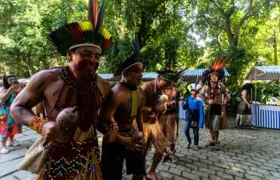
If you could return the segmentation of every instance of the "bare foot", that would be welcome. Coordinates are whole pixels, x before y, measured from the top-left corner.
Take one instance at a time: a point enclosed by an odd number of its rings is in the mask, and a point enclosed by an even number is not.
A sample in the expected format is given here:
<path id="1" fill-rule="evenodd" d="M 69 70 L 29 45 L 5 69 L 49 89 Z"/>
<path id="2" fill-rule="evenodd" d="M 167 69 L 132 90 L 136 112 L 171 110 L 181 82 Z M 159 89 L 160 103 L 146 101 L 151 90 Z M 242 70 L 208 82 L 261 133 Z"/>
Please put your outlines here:
<path id="1" fill-rule="evenodd" d="M 153 171 L 152 173 L 150 170 L 149 174 L 152 178 L 154 180 L 161 180 L 157 177 L 156 172 Z"/>

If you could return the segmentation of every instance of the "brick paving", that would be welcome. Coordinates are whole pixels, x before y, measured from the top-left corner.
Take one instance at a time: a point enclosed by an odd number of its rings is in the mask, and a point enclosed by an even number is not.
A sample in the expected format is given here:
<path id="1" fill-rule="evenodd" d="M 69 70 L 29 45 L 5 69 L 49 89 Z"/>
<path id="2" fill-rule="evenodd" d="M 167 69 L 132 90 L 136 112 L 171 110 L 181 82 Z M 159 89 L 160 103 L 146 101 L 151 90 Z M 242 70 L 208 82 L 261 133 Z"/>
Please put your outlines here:
<path id="1" fill-rule="evenodd" d="M 260 179 L 271 180 L 280 180 L 280 131 L 278 130 L 266 129 L 260 128 L 256 130 L 236 129 L 232 128 L 234 119 L 229 117 L 230 128 L 220 133 L 221 149 L 220 151 L 213 150 L 212 147 L 204 147 L 209 141 L 209 135 L 207 130 L 205 129 L 200 130 L 200 140 L 199 145 L 201 149 L 197 151 L 193 151 L 192 148 L 186 150 L 185 143 L 185 136 L 182 131 L 184 123 L 183 119 L 180 122 L 180 132 L 176 148 L 178 159 L 177 165 L 168 161 L 159 165 L 157 171 L 161 179 L 168 180 L 197 179 L 201 179 L 222 180 L 226 179 L 235 180 L 243 179 L 256 180 Z M 0 180 L 28 180 L 33 179 L 36 175 L 18 169 L 18 165 L 27 150 L 30 146 L 39 136 L 37 133 L 25 127 L 23 133 L 15 137 L 16 141 L 22 145 L 15 147 L 9 147 L 10 152 L 4 155 L 0 153 Z M 149 171 L 154 150 L 153 148 L 147 155 L 147 165 L 146 170 Z M 125 174 L 125 168 L 124 170 L 123 180 L 131 179 L 131 176 Z M 101 141 L 102 137 L 100 135 L 99 140 Z"/>

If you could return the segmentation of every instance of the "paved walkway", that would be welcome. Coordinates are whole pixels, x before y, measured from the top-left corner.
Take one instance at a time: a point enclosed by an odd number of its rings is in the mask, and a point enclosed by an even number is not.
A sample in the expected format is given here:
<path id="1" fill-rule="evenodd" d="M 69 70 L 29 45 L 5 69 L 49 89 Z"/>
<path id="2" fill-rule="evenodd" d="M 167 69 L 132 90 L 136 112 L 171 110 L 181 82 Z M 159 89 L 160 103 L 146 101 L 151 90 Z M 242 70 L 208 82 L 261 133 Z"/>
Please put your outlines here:
<path id="1" fill-rule="evenodd" d="M 185 148 L 185 137 L 182 130 L 185 121 L 181 120 L 180 123 L 180 133 L 179 140 L 176 147 L 177 153 L 179 160 L 176 165 L 169 162 L 159 165 L 158 169 L 158 173 L 162 179 L 170 180 L 195 179 L 211 179 L 215 180 L 230 179 L 235 180 L 244 179 L 257 180 L 261 179 L 270 180 L 280 180 L 280 131 L 278 130 L 265 129 L 251 130 L 242 130 L 230 128 L 220 133 L 221 151 L 216 151 L 209 147 L 204 146 L 208 143 L 209 135 L 205 128 L 200 131 L 200 145 L 202 149 L 195 151 Z M 39 135 L 35 132 L 25 127 L 22 134 L 16 136 L 16 141 L 22 144 L 21 146 L 9 148 L 10 153 L 4 155 L 0 154 L 0 180 L 29 180 L 35 177 L 35 175 L 25 171 L 18 170 L 18 165 L 27 150 Z M 148 154 L 147 161 L 147 172 L 150 166 L 152 157 L 152 152 Z M 124 179 L 130 179 L 132 176 L 128 176 L 124 173 Z M 232 127 L 233 122 L 233 118 L 229 118 L 231 128 Z M 101 137 L 99 139 L 101 142 Z"/>

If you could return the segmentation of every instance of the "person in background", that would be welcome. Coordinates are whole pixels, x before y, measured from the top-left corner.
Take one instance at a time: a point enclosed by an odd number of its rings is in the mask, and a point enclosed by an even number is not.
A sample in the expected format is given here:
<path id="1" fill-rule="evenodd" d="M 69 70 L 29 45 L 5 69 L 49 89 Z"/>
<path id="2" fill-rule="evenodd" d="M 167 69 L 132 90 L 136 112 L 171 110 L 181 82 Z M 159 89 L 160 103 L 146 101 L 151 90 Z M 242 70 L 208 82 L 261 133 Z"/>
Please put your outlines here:
<path id="1" fill-rule="evenodd" d="M 200 96 L 204 101 L 207 106 L 206 113 L 205 124 L 208 129 L 209 129 L 210 135 L 210 143 L 206 146 L 215 146 L 215 150 L 218 151 L 220 150 L 219 131 L 225 129 L 226 127 L 226 123 L 225 123 L 223 118 L 222 117 L 222 105 L 227 101 L 226 88 L 224 85 L 219 83 L 218 80 L 221 80 L 224 76 L 225 72 L 223 67 L 225 62 L 228 59 L 223 59 L 223 57 L 222 56 L 219 60 L 217 59 L 212 66 L 205 70 L 203 74 L 204 80 L 208 82 L 204 89 L 202 93 L 200 93 Z"/>
<path id="2" fill-rule="evenodd" d="M 141 87 L 144 92 L 145 96 L 145 104 L 142 109 L 143 115 L 143 128 L 144 138 L 143 145 L 145 156 L 150 147 L 152 143 L 155 147 L 155 151 L 153 159 L 149 173 L 153 180 L 157 180 L 159 179 L 156 173 L 156 169 L 162 158 L 163 154 L 166 150 L 168 146 L 168 139 L 163 133 L 160 124 L 160 116 L 168 111 L 168 98 L 163 98 L 161 97 L 166 96 L 163 92 L 173 87 L 174 79 L 177 79 L 179 73 L 168 70 L 163 71 L 159 71 L 159 76 L 155 79 L 144 84 Z"/>
<path id="3" fill-rule="evenodd" d="M 250 102 L 252 99 L 253 86 L 253 84 L 249 83 L 245 83 L 247 84 L 244 84 L 241 90 L 241 101 L 238 106 L 237 109 L 236 123 L 236 127 L 248 126 L 251 129 L 257 129 L 251 124 L 252 116 Z M 244 120 L 245 119 L 247 120 Z"/>
<path id="4" fill-rule="evenodd" d="M 184 110 L 186 110 L 185 115 L 185 121 L 184 132 L 186 136 L 186 142 L 187 148 L 190 148 L 191 142 L 190 134 L 189 132 L 190 128 L 193 128 L 194 140 L 194 150 L 198 150 L 199 148 L 198 144 L 199 142 L 199 128 L 203 128 L 204 124 L 204 112 L 203 101 L 199 98 L 197 96 L 201 87 L 200 85 L 192 84 L 191 85 L 187 87 L 191 94 L 187 99 L 182 98 L 181 100 L 181 104 Z"/>
<path id="5" fill-rule="evenodd" d="M 5 75 L 3 78 L 3 83 L 4 87 L 0 88 L 0 134 L 2 138 L 2 147 L 0 151 L 1 154 L 5 154 L 9 152 L 6 145 L 7 140 L 9 137 L 10 142 L 9 142 L 8 146 L 15 146 L 19 145 L 14 141 L 14 135 L 22 132 L 22 126 L 21 124 L 17 124 L 10 114 L 10 107 L 19 91 L 19 85 L 16 76 L 12 74 L 8 74 L 10 75 Z"/>
<path id="6" fill-rule="evenodd" d="M 178 117 L 179 110 L 180 90 L 174 87 L 174 83 L 176 83 L 181 77 L 181 72 L 183 71 L 176 71 L 172 70 L 172 66 L 170 66 L 168 70 L 162 71 L 158 71 L 159 75 L 166 78 L 166 79 L 173 80 L 173 85 L 168 88 L 162 89 L 162 93 L 168 97 L 167 102 L 167 109 L 165 113 L 161 113 L 159 117 L 160 126 L 163 133 L 167 138 L 168 139 L 169 147 L 165 153 L 163 155 L 161 162 L 164 162 L 171 157 L 172 163 L 176 163 L 177 161 L 175 146 L 178 137 L 179 125 L 179 115 Z M 169 77 L 167 72 L 176 74 L 177 72 L 177 76 L 171 77 L 172 78 Z"/>

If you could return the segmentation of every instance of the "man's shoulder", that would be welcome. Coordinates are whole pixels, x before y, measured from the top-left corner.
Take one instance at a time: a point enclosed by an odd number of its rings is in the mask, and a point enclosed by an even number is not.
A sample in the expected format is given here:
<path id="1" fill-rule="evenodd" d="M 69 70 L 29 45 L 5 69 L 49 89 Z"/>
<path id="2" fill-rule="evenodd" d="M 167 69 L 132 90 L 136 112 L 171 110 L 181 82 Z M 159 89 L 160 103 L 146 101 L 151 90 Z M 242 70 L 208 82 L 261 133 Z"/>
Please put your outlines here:
<path id="1" fill-rule="evenodd" d="M 143 89 L 140 87 L 136 90 L 140 93 L 144 93 Z"/>
<path id="2" fill-rule="evenodd" d="M 60 77 L 60 69 L 56 68 L 54 69 L 46 70 L 42 70 L 33 75 L 30 80 L 33 81 L 49 81 L 53 79 L 55 79 L 59 77 Z"/>
<path id="3" fill-rule="evenodd" d="M 154 85 L 153 81 L 155 80 L 151 81 L 149 81 L 142 85 L 141 88 L 142 90 L 146 92 L 149 91 L 153 91 Z"/>
<path id="4" fill-rule="evenodd" d="M 104 79 L 99 76 L 97 76 L 97 80 L 98 88 L 99 88 L 101 92 L 103 97 L 105 97 L 110 93 L 111 89 L 111 84 L 109 83 L 110 82 Z"/>
<path id="5" fill-rule="evenodd" d="M 104 79 L 98 75 L 97 78 L 97 80 L 100 84 L 101 85 L 106 87 L 110 87 L 111 89 L 111 85 L 108 80 Z"/>

